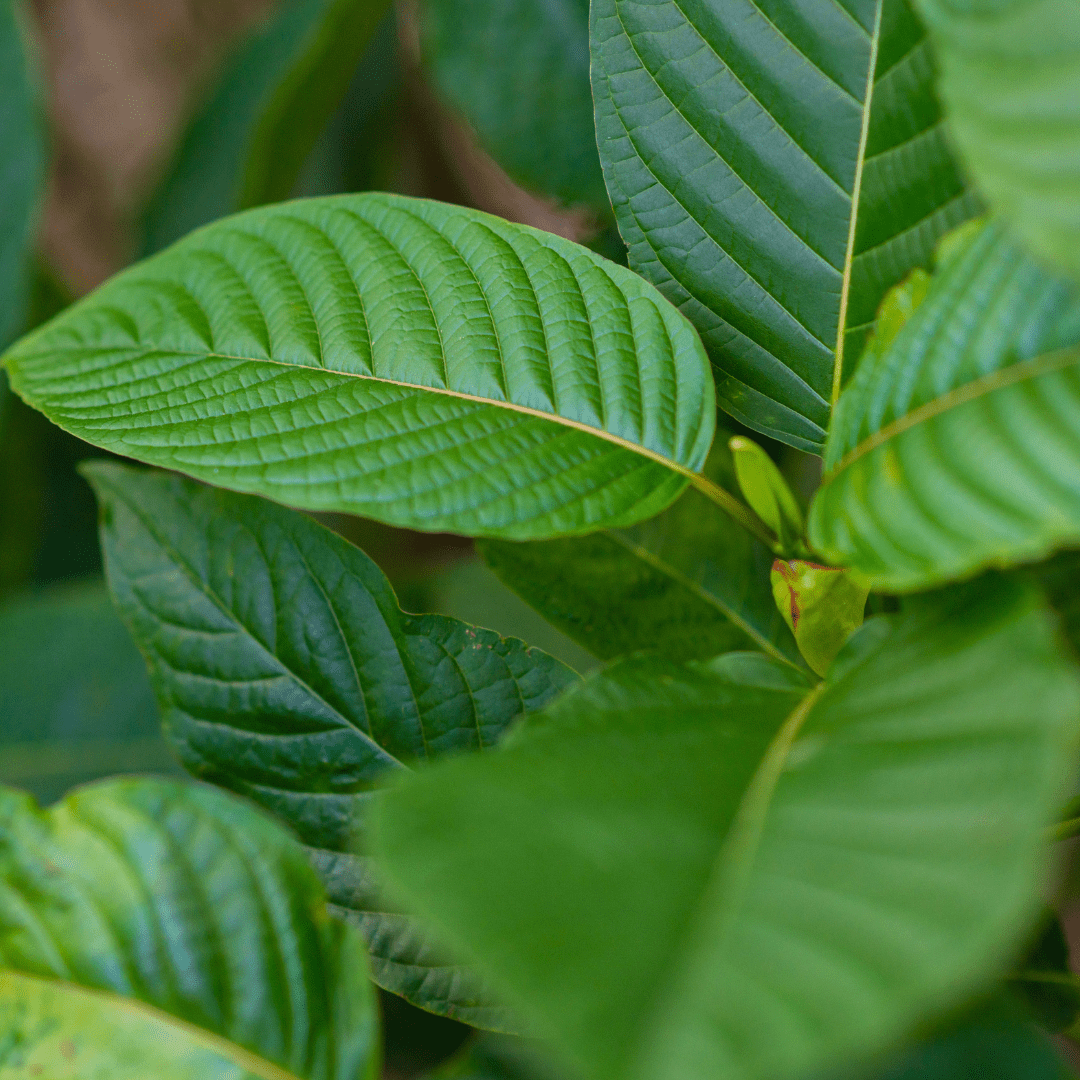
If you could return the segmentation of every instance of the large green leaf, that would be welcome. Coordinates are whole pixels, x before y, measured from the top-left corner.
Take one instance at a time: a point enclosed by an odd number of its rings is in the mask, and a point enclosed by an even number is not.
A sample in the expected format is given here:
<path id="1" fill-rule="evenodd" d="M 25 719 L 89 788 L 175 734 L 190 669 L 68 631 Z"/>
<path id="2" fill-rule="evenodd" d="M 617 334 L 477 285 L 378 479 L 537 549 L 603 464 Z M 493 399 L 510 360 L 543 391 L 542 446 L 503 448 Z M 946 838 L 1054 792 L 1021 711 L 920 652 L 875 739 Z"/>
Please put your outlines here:
<path id="1" fill-rule="evenodd" d="M 521 0 L 510 5 L 503 0 L 422 0 L 421 38 L 424 60 L 436 88 L 471 124 L 481 143 L 515 181 L 531 191 L 553 196 L 565 204 L 584 203 L 611 214 L 597 150 L 589 72 L 589 0 Z"/>
<path id="2" fill-rule="evenodd" d="M 528 542 L 483 541 L 476 545 L 481 556 L 503 581 L 555 625 L 602 659 L 612 659 L 639 650 L 653 651 L 672 659 L 703 659 L 736 649 L 756 649 L 801 665 L 796 644 L 773 599 L 769 576 L 774 554 L 693 489 L 660 516 L 627 530 L 607 530 L 587 537 Z M 718 438 L 705 473 L 717 483 L 729 488 L 734 482 L 730 451 Z"/>
<path id="3" fill-rule="evenodd" d="M 80 790 L 50 810 L 39 811 L 29 796 L 0 788 L 0 1077 L 106 1077 L 110 1080 L 362 1080 L 378 1075 L 377 1020 L 361 937 L 328 916 L 320 889 L 299 845 L 279 826 L 233 797 L 196 785 L 146 780 L 108 782 Z"/>
<path id="4" fill-rule="evenodd" d="M 167 175 L 147 211 L 143 225 L 143 251 L 157 252 L 193 229 L 237 210 L 289 198 L 306 159 L 345 91 L 357 65 L 389 5 L 389 0 L 279 0 L 274 13 L 230 59 L 209 101 L 192 120 L 175 153 Z"/>
<path id="5" fill-rule="evenodd" d="M 592 9 L 593 80 L 601 161 L 632 266 L 652 281 L 698 326 L 716 368 L 719 405 L 745 424 L 799 448 L 820 452 L 844 375 L 858 357 L 884 290 L 930 258 L 936 238 L 975 210 L 944 143 L 928 44 L 907 0 L 725 0 L 724 4 L 697 0 L 595 0 Z"/>
<path id="6" fill-rule="evenodd" d="M 335 509 L 425 530 L 531 539 L 632 524 L 661 512 L 692 481 L 745 517 L 745 510 L 699 475 L 713 437 L 715 410 L 709 365 L 692 326 L 635 274 L 561 238 L 460 207 L 388 195 L 369 194 L 307 200 L 248 212 L 208 227 L 115 279 L 12 348 L 5 358 L 14 389 L 60 426 L 93 444 L 214 483 L 310 509 Z"/>
<path id="7" fill-rule="evenodd" d="M 109 774 L 137 772 L 181 773 L 160 733 L 160 716 L 142 659 L 112 608 L 105 587 L 96 582 L 54 588 L 31 596 L 21 596 L 0 605 L 0 783 L 26 788 L 42 801 L 53 801 L 71 787 Z"/>
<path id="8" fill-rule="evenodd" d="M 1043 831 L 1067 783 L 1080 723 L 1080 682 L 1058 647 L 1052 619 L 1036 590 L 992 577 L 952 592 L 919 598 L 900 616 L 875 618 L 858 632 L 823 683 L 811 691 L 793 670 L 757 654 L 730 654 L 703 665 L 636 659 L 615 664 L 524 726 L 504 750 L 438 765 L 390 790 L 372 806 L 373 848 L 388 880 L 407 904 L 494 982 L 594 1079 L 781 1078 L 888 1044 L 919 1018 L 946 1004 L 1003 961 L 1037 907 Z"/>
<path id="9" fill-rule="evenodd" d="M 0 0 L 0 171 L 0 347 L 5 346 L 23 326 L 29 291 L 29 250 L 33 238 L 37 206 L 44 183 L 45 152 L 38 90 L 32 76 L 20 0 Z"/>
<path id="10" fill-rule="evenodd" d="M 99 496 L 108 579 L 118 610 L 147 658 L 169 740 L 194 775 L 248 796 L 287 821 L 306 845 L 336 908 L 360 926 L 370 944 L 376 981 L 426 1008 L 486 1026 L 505 1027 L 512 1022 L 418 933 L 380 894 L 366 861 L 355 855 L 357 817 L 383 773 L 432 757 L 490 746 L 513 720 L 544 706 L 578 680 L 571 670 L 540 651 L 444 616 L 403 614 L 385 576 L 361 551 L 305 516 L 256 498 L 231 494 L 171 475 L 98 462 L 85 469 Z"/>
<path id="11" fill-rule="evenodd" d="M 940 95 L 948 108 L 950 135 L 987 200 L 1009 218 L 1023 238 L 1041 254 L 1080 277 L 1080 6 L 1073 0 L 915 0 L 929 27 L 941 63 Z"/>
<path id="12" fill-rule="evenodd" d="M 1012 241 L 1000 226 L 991 224 L 953 243 L 923 302 L 887 347 L 871 350 L 840 403 L 826 453 L 826 479 L 811 508 L 808 533 L 815 548 L 832 562 L 853 567 L 876 586 L 888 590 L 918 589 L 979 570 L 1042 557 L 1056 547 L 1080 539 L 1080 287 L 1047 272 Z"/>

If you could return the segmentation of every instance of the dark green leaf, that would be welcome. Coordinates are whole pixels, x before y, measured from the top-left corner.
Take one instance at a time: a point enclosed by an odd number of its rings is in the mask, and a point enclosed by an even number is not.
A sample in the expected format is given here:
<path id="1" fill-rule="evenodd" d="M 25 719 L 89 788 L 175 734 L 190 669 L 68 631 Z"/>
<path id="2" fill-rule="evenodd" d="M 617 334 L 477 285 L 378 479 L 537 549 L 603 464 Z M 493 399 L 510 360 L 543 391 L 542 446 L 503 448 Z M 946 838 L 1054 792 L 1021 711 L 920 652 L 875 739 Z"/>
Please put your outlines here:
<path id="1" fill-rule="evenodd" d="M 857 359 L 883 293 L 911 269 L 928 261 L 936 239 L 976 209 L 945 146 L 928 44 L 907 0 L 777 0 L 765 5 L 746 0 L 663 2 L 595 0 L 592 9 L 593 80 L 601 161 L 632 266 L 654 283 L 698 326 L 715 367 L 719 405 L 743 423 L 801 449 L 819 452 L 844 375 Z"/>
<path id="2" fill-rule="evenodd" d="M 33 240 L 37 206 L 44 183 L 45 153 L 38 88 L 34 82 L 19 0 L 0 0 L 0 348 L 22 329 L 29 293 L 29 250 Z"/>
<path id="3" fill-rule="evenodd" d="M 589 2 L 582 0 L 422 0 L 421 40 L 425 63 L 438 92 L 467 119 L 484 147 L 516 183 L 534 192 L 553 196 L 564 204 L 584 203 L 611 215 L 597 150 L 589 72 Z"/>
<path id="4" fill-rule="evenodd" d="M 927 22 L 941 63 L 940 93 L 948 109 L 950 135 L 987 200 L 1002 212 L 1039 254 L 1080 277 L 1080 6 L 1073 0 L 915 0 Z"/>
<path id="5" fill-rule="evenodd" d="M 779 659 L 801 664 L 798 649 L 774 602 L 768 577 L 774 554 L 697 491 L 690 490 L 662 515 L 627 530 L 610 530 L 582 538 L 522 543 L 483 541 L 476 548 L 495 573 L 548 620 L 603 660 L 640 650 L 650 650 L 672 659 L 704 659 L 736 649 L 759 649 Z M 734 482 L 731 455 L 723 436 L 716 441 L 705 473 L 718 484 L 730 487 Z"/>
<path id="6" fill-rule="evenodd" d="M 691 325 L 635 274 L 558 237 L 459 207 L 381 194 L 314 199 L 255 210 L 212 225 L 121 275 L 15 346 L 5 358 L 14 389 L 61 427 L 98 446 L 212 482 L 310 509 L 335 509 L 419 529 L 529 539 L 626 526 L 659 513 L 693 481 L 746 520 L 747 510 L 700 476 L 716 423 L 711 376 L 700 342 Z"/>
<path id="7" fill-rule="evenodd" d="M 526 724 L 502 751 L 438 765 L 390 790 L 373 806 L 373 840 L 381 867 L 400 896 L 597 1079 L 782 1078 L 887 1045 L 924 1014 L 955 999 L 1002 962 L 1036 908 L 1043 832 L 1068 780 L 1080 722 L 1080 683 L 1057 645 L 1052 623 L 1037 591 L 1006 580 L 984 579 L 975 585 L 911 602 L 905 615 L 875 618 L 856 634 L 824 683 L 811 692 L 793 671 L 761 656 L 738 654 L 687 666 L 638 659 L 614 665 Z"/>
<path id="8" fill-rule="evenodd" d="M 109 774 L 137 772 L 180 773 L 160 733 L 160 717 L 143 661 L 112 607 L 105 589 L 97 583 L 57 588 L 35 596 L 11 600 L 0 608 L 0 782 L 26 788 L 42 801 L 53 801 L 69 788 Z"/>
<path id="9" fill-rule="evenodd" d="M 305 160 L 347 88 L 350 78 L 389 5 L 388 0 L 280 0 L 272 17 L 252 35 L 229 62 L 211 99 L 192 121 L 177 150 L 167 176 L 147 212 L 144 224 L 143 249 L 146 254 L 158 251 L 192 230 L 239 209 L 282 200 L 291 194 Z"/>
<path id="10" fill-rule="evenodd" d="M 0 789 L 0 1072 L 5 1076 L 106 1077 L 113 1080 L 360 1080 L 378 1075 L 377 1020 L 361 936 L 328 916 L 321 891 L 299 845 L 274 823 L 233 797 L 202 786 L 145 780 L 108 782 L 78 791 L 49 811 L 38 811 L 31 797 Z"/>
<path id="11" fill-rule="evenodd" d="M 1017 965 L 1009 980 L 1009 987 L 1026 1006 L 1035 1020 L 1048 1031 L 1061 1032 L 1071 1027 L 1080 1017 L 1080 979 L 1071 971 L 1069 948 L 1060 920 L 1055 912 L 1049 910 L 1044 915 L 1033 941 Z"/>
<path id="12" fill-rule="evenodd" d="M 831 562 L 852 567 L 877 587 L 891 591 L 919 589 L 991 566 L 1005 566 L 1045 556 L 1055 548 L 1080 539 L 1080 287 L 1047 272 L 1016 245 L 999 225 L 991 224 L 951 246 L 926 297 L 882 354 L 871 351 L 842 398 L 827 447 L 825 481 L 810 510 L 809 535 L 814 548 Z"/>
<path id="13" fill-rule="evenodd" d="M 234 495 L 171 475 L 98 462 L 85 468 L 102 504 L 102 548 L 116 605 L 147 659 L 170 741 L 194 775 L 249 796 L 290 824 L 311 851 L 332 903 L 356 921 L 370 942 L 377 981 L 424 1007 L 486 1026 L 508 1026 L 504 1010 L 497 1010 L 380 898 L 365 861 L 354 856 L 358 812 L 383 773 L 427 758 L 490 746 L 512 721 L 547 704 L 578 679 L 572 671 L 538 650 L 444 616 L 403 614 L 385 576 L 361 551 L 301 514 L 252 497 Z"/>

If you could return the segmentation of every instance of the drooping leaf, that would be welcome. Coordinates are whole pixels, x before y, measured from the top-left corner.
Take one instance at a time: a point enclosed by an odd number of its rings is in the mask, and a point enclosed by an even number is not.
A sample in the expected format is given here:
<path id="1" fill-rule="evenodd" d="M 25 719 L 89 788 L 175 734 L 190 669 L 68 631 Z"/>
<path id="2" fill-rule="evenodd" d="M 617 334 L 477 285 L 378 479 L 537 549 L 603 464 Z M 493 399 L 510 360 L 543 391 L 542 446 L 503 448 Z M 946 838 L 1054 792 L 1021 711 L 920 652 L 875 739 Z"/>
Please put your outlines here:
<path id="1" fill-rule="evenodd" d="M 826 454 L 826 478 L 811 507 L 808 535 L 815 549 L 833 563 L 851 566 L 878 588 L 897 591 L 919 589 L 991 566 L 1005 566 L 1045 556 L 1055 548 L 1080 539 L 1080 287 L 1049 273 L 1012 242 L 1000 225 L 990 224 L 950 250 L 925 298 L 881 356 L 871 350 L 838 407 Z"/>
<path id="2" fill-rule="evenodd" d="M 0 164 L 0 347 L 4 346 L 22 329 L 29 295 L 30 264 L 29 255 L 36 222 L 36 211 L 44 184 L 45 152 L 38 88 L 33 77 L 20 0 L 0 0 Z"/>
<path id="3" fill-rule="evenodd" d="M 535 193 L 550 195 L 567 205 L 582 203 L 611 214 L 597 150 L 589 72 L 589 0 L 523 0 L 509 5 L 501 0 L 424 0 L 421 9 L 421 42 L 425 64 L 438 91 L 469 122 L 484 147 L 516 183 Z"/>
<path id="4" fill-rule="evenodd" d="M 774 554 L 697 491 L 688 491 L 662 515 L 627 530 L 608 530 L 587 537 L 533 542 L 480 541 L 476 550 L 498 576 L 554 625 L 602 659 L 612 659 L 645 649 L 675 660 L 704 659 L 738 649 L 759 649 L 778 659 L 800 664 L 798 649 L 773 601 L 768 577 Z M 719 487 L 735 486 L 731 454 L 723 436 L 715 441 L 705 472 Z"/>
<path id="5" fill-rule="evenodd" d="M 361 928 L 369 942 L 376 981 L 424 1007 L 485 1026 L 512 1026 L 505 1009 L 498 1009 L 381 897 L 366 860 L 355 855 L 360 811 L 381 775 L 439 755 L 489 747 L 512 721 L 547 704 L 579 680 L 568 667 L 523 643 L 438 615 L 404 614 L 385 576 L 361 551 L 302 514 L 257 499 L 208 488 L 180 477 L 98 462 L 84 469 L 99 496 L 108 579 L 118 610 L 147 659 L 169 741 L 192 774 L 252 798 L 288 823 L 308 847 L 333 905 Z"/>
<path id="6" fill-rule="evenodd" d="M 0 781 L 28 790 L 44 802 L 52 802 L 73 786 L 116 773 L 181 773 L 160 732 L 160 716 L 141 656 L 117 616 L 101 583 L 58 587 L 36 595 L 15 598 L 0 606 Z"/>
<path id="7" fill-rule="evenodd" d="M 192 230 L 235 211 L 289 198 L 307 157 L 345 91 L 355 69 L 389 5 L 388 0 L 279 0 L 271 17 L 251 35 L 228 62 L 209 101 L 193 118 L 175 153 L 167 175 L 145 214 L 142 243 L 144 255 L 159 251 Z"/>
<path id="8" fill-rule="evenodd" d="M 973 585 L 911 601 L 907 612 L 866 623 L 816 690 L 773 660 L 741 653 L 687 666 L 638 659 L 616 664 L 526 724 L 502 750 L 433 767 L 388 791 L 372 806 L 373 849 L 394 890 L 594 1078 L 641 1080 L 713 1076 L 780 1080 L 889 1044 L 926 1013 L 944 1006 L 1001 964 L 1036 908 L 1043 831 L 1067 780 L 1080 722 L 1080 684 L 1056 642 L 1053 624 L 1037 590 L 989 577 Z"/>
<path id="9" fill-rule="evenodd" d="M 280 827 L 235 798 L 202 786 L 157 780 L 107 782 L 80 790 L 46 812 L 10 788 L 0 793 L 0 1077 L 106 1077 L 118 1080 L 364 1080 L 378 1076 L 377 1018 L 360 935 L 328 916 L 322 893 L 299 845 Z"/>
<path id="10" fill-rule="evenodd" d="M 1006 216 L 1037 253 L 1080 277 L 1080 7 L 1071 0 L 915 0 L 926 21 L 940 61 L 940 93 L 948 109 L 949 133 L 988 202 Z"/>
<path id="11" fill-rule="evenodd" d="M 976 210 L 945 145 L 928 42 L 907 0 L 780 0 L 764 5 L 745 0 L 677 2 L 673 0 L 594 0 L 591 18 L 592 66 L 600 158 L 632 266 L 659 287 L 698 327 L 717 371 L 718 404 L 744 424 L 802 449 L 820 453 L 839 386 L 856 361 L 884 291 L 931 257 L 935 240 Z"/>
<path id="12" fill-rule="evenodd" d="M 630 525 L 662 511 L 690 483 L 712 489 L 699 474 L 711 442 L 716 414 L 708 364 L 693 328 L 638 276 L 566 240 L 460 207 L 380 193 L 306 200 L 247 212 L 206 228 L 118 277 L 12 348 L 5 359 L 14 389 L 61 427 L 96 445 L 223 486 L 267 496 L 303 508 L 345 511 L 424 530 L 530 539 Z M 713 495 L 746 515 L 725 492 Z"/>

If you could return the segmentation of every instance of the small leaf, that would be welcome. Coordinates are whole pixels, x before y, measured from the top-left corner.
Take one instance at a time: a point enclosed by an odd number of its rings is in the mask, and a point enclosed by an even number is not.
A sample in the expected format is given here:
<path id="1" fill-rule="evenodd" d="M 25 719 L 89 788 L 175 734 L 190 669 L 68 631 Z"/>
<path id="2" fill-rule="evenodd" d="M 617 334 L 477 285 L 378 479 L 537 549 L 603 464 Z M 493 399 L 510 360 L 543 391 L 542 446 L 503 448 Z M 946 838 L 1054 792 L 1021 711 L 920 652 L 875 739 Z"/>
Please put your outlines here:
<path id="1" fill-rule="evenodd" d="M 806 554 L 799 551 L 804 525 L 801 510 L 786 481 L 773 461 L 763 449 L 751 440 L 740 436 L 734 436 L 729 442 L 739 486 L 748 504 L 777 535 L 780 553 L 789 555 Z"/>
<path id="2" fill-rule="evenodd" d="M 708 363 L 693 327 L 638 276 L 566 240 L 460 207 L 390 195 L 367 194 L 306 200 L 248 212 L 207 227 L 115 279 L 15 346 L 5 358 L 14 389 L 61 427 L 96 445 L 226 487 L 264 495 L 302 508 L 344 511 L 423 530 L 528 539 L 627 526 L 661 512 L 693 481 L 747 520 L 746 508 L 699 476 L 712 439 L 716 415 Z"/>
<path id="3" fill-rule="evenodd" d="M 107 1077 L 111 1080 L 364 1080 L 378 1074 L 377 1018 L 360 935 L 328 917 L 320 889 L 300 847 L 277 825 L 237 799 L 201 786 L 154 780 L 124 780 L 83 788 L 45 812 L 28 797 L 0 788 L 0 1014 L 1 1076 Z"/>
<path id="4" fill-rule="evenodd" d="M 425 65 L 437 90 L 470 123 L 483 147 L 516 183 L 531 191 L 553 197 L 566 205 L 585 204 L 610 217 L 611 211 L 597 151 L 589 71 L 588 0 L 519 0 L 511 5 L 502 0 L 422 0 L 421 41 Z"/>
<path id="5" fill-rule="evenodd" d="M 37 209 L 45 181 L 45 148 L 39 89 L 33 77 L 26 30 L 23 25 L 21 6 L 17 0 L 0 0 L 0 166 L 0 347 L 4 346 L 22 329 L 29 297 L 29 254 L 33 243 Z"/>
<path id="6" fill-rule="evenodd" d="M 358 549 L 303 515 L 252 497 L 234 495 L 171 475 L 100 462 L 83 467 L 102 504 L 102 549 L 117 609 L 146 657 L 170 742 L 192 774 L 247 796 L 286 820 L 310 850 L 335 909 L 359 925 L 369 942 L 378 983 L 426 1008 L 486 1026 L 513 1027 L 512 1021 L 423 940 L 381 896 L 365 860 L 355 856 L 359 813 L 382 774 L 432 757 L 491 746 L 508 725 L 578 681 L 573 672 L 545 653 L 444 616 L 404 614 L 382 572 Z"/>
<path id="7" fill-rule="evenodd" d="M 404 901 L 508 995 L 593 1080 L 684 1080 L 688 1077 L 779 1080 L 889 1045 L 930 1011 L 954 1002 L 1002 964 L 1037 907 L 1045 825 L 1067 785 L 1080 729 L 1080 682 L 1056 642 L 1054 623 L 1036 591 L 1009 580 L 988 578 L 966 587 L 912 601 L 900 616 L 875 618 L 859 631 L 818 689 L 770 659 L 741 653 L 687 666 L 637 658 L 612 666 L 521 727 L 499 750 L 434 766 L 391 788 L 374 804 L 371 824 L 379 863 Z"/>
<path id="8" fill-rule="evenodd" d="M 862 625 L 869 589 L 855 580 L 847 569 L 818 565 L 804 560 L 778 560 L 772 565 L 771 580 L 775 603 L 791 629 L 802 654 L 811 668 L 820 675 L 825 675 L 848 638 Z"/>
<path id="9" fill-rule="evenodd" d="M 948 109 L 950 137 L 983 194 L 1039 255 L 1080 277 L 1080 106 L 1080 6 L 1071 0 L 915 0 L 931 34 L 941 66 L 940 93 Z"/>
<path id="10" fill-rule="evenodd" d="M 698 327 L 716 371 L 719 406 L 748 426 L 803 450 L 820 453 L 839 390 L 860 355 L 883 294 L 915 268 L 929 263 L 937 237 L 978 211 L 946 146 L 929 44 L 908 0 L 774 0 L 766 5 L 745 0 L 690 4 L 668 0 L 593 0 L 591 19 L 592 68 L 598 141 L 607 184 L 633 268 L 655 284 Z"/>
<path id="11" fill-rule="evenodd" d="M 809 513 L 809 538 L 814 549 L 829 563 L 851 567 L 873 586 L 890 592 L 921 589 L 992 566 L 1007 566 L 1044 557 L 1058 547 L 1080 541 L 1080 287 L 1049 272 L 1022 251 L 998 224 L 990 224 L 951 245 L 928 293 L 886 350 L 869 352 L 838 407 L 826 454 L 826 476 Z"/>
<path id="12" fill-rule="evenodd" d="M 228 62 L 209 101 L 192 120 L 175 153 L 168 174 L 146 212 L 142 240 L 144 254 L 156 253 L 192 230 L 235 211 L 289 198 L 307 157 L 349 84 L 357 65 L 389 5 L 388 0 L 281 0 L 267 22 L 258 28 Z"/>

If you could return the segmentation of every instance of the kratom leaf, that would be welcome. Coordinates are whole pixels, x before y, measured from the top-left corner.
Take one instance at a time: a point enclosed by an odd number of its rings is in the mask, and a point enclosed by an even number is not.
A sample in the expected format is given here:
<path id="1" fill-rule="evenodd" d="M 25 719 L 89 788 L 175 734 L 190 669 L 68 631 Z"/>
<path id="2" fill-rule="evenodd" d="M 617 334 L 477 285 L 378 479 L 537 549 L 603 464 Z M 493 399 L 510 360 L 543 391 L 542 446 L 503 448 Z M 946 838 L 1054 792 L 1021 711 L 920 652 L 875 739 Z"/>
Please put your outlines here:
<path id="1" fill-rule="evenodd" d="M 444 616 L 403 614 L 385 576 L 361 551 L 305 516 L 259 499 L 208 488 L 177 476 L 98 462 L 83 468 L 99 496 L 108 580 L 119 612 L 146 657 L 170 742 L 193 775 L 246 795 L 285 820 L 308 846 L 334 905 L 359 925 L 370 942 L 376 981 L 426 1008 L 497 1028 L 513 1025 L 381 899 L 364 860 L 355 857 L 359 812 L 382 774 L 439 755 L 490 746 L 522 714 L 541 708 L 578 680 L 572 671 L 545 653 Z"/>
<path id="2" fill-rule="evenodd" d="M 781 0 L 765 5 L 739 0 L 720 3 L 628 0 L 593 0 L 591 30 L 597 135 L 608 188 L 633 267 L 659 287 L 698 327 L 717 371 L 718 404 L 744 424 L 802 449 L 820 453 L 839 386 L 856 361 L 883 293 L 911 269 L 928 261 L 936 239 L 976 209 L 945 146 L 928 42 L 907 0 Z"/>
<path id="3" fill-rule="evenodd" d="M 925 298 L 882 354 L 871 348 L 839 406 L 826 453 L 826 478 L 811 507 L 808 536 L 817 551 L 834 564 L 850 566 L 876 587 L 892 591 L 920 589 L 991 566 L 1006 566 L 1043 557 L 1056 548 L 1080 539 L 1080 287 L 1045 270 L 993 223 L 952 245 Z"/>
<path id="4" fill-rule="evenodd" d="M 479 554 L 501 579 L 554 625 L 604 661 L 640 650 L 652 651 L 671 659 L 705 659 L 736 649 L 759 649 L 775 657 L 801 666 L 798 649 L 773 601 L 769 576 L 774 554 L 697 491 L 690 490 L 660 516 L 627 530 L 608 530 L 587 537 L 533 542 L 479 541 Z M 718 485 L 731 488 L 735 481 L 730 453 L 724 433 L 715 442 L 705 473 Z"/>
<path id="5" fill-rule="evenodd" d="M 0 1039 L 0 1076 L 107 1077 L 112 1080 L 364 1080 L 378 1075 L 377 1016 L 360 935 L 328 916 L 319 886 L 299 846 L 282 828 L 239 800 L 206 787 L 159 780 L 111 781 L 80 790 L 45 812 L 28 796 L 0 788 Z"/>
<path id="6" fill-rule="evenodd" d="M 693 327 L 638 276 L 566 240 L 460 207 L 380 193 L 306 200 L 247 212 L 208 227 L 115 279 L 15 346 L 5 358 L 14 389 L 61 427 L 96 445 L 229 488 L 260 494 L 306 509 L 334 509 L 424 530 L 530 539 L 625 526 L 657 514 L 693 481 L 745 518 L 749 512 L 699 475 L 713 437 L 715 410 L 709 365 Z"/>
<path id="7" fill-rule="evenodd" d="M 75 785 L 116 773 L 181 773 L 160 732 L 160 716 L 141 656 L 113 610 L 104 586 L 96 583 L 57 587 L 7 601 L 0 609 L 0 783 L 23 787 L 44 802 L 52 802 Z"/>
<path id="8" fill-rule="evenodd" d="M 210 100 L 193 118 L 175 153 L 167 175 L 145 214 L 142 243 L 144 255 L 159 251 L 192 230 L 235 211 L 289 198 L 307 157 L 346 90 L 357 65 L 389 5 L 388 0 L 279 0 L 272 16 L 238 50 L 227 65 Z"/>
<path id="9" fill-rule="evenodd" d="M 45 153 L 38 87 L 33 78 L 20 0 L 0 0 L 0 206 L 0 347 L 4 346 L 22 329 L 28 300 L 30 275 L 29 252 L 33 240 L 36 211 L 44 183 Z"/>
<path id="10" fill-rule="evenodd" d="M 425 65 L 438 92 L 470 123 L 480 142 L 514 181 L 531 191 L 555 197 L 564 204 L 584 203 L 609 215 L 611 211 L 597 152 L 589 71 L 589 0 L 523 0 L 509 5 L 502 0 L 423 0 L 421 11 L 421 42 Z"/>
<path id="11" fill-rule="evenodd" d="M 503 750 L 437 765 L 393 787 L 374 803 L 370 824 L 377 861 L 404 902 L 482 972 L 594 1080 L 781 1079 L 889 1045 L 917 1020 L 955 1001 L 1004 961 L 1037 909 L 1044 829 L 1069 779 L 1080 725 L 1080 686 L 1074 667 L 1059 651 L 1054 624 L 1037 591 L 1010 580 L 985 578 L 971 586 L 912 600 L 903 615 L 874 618 L 857 633 L 822 684 L 812 690 L 790 669 L 757 654 L 735 654 L 687 666 L 639 658 L 615 664 L 521 727 Z"/>
<path id="12" fill-rule="evenodd" d="M 1072 0 L 915 0 L 925 18 L 941 64 L 940 94 L 948 109 L 950 136 L 982 192 L 1039 254 L 1080 277 L 1080 7 Z"/>

